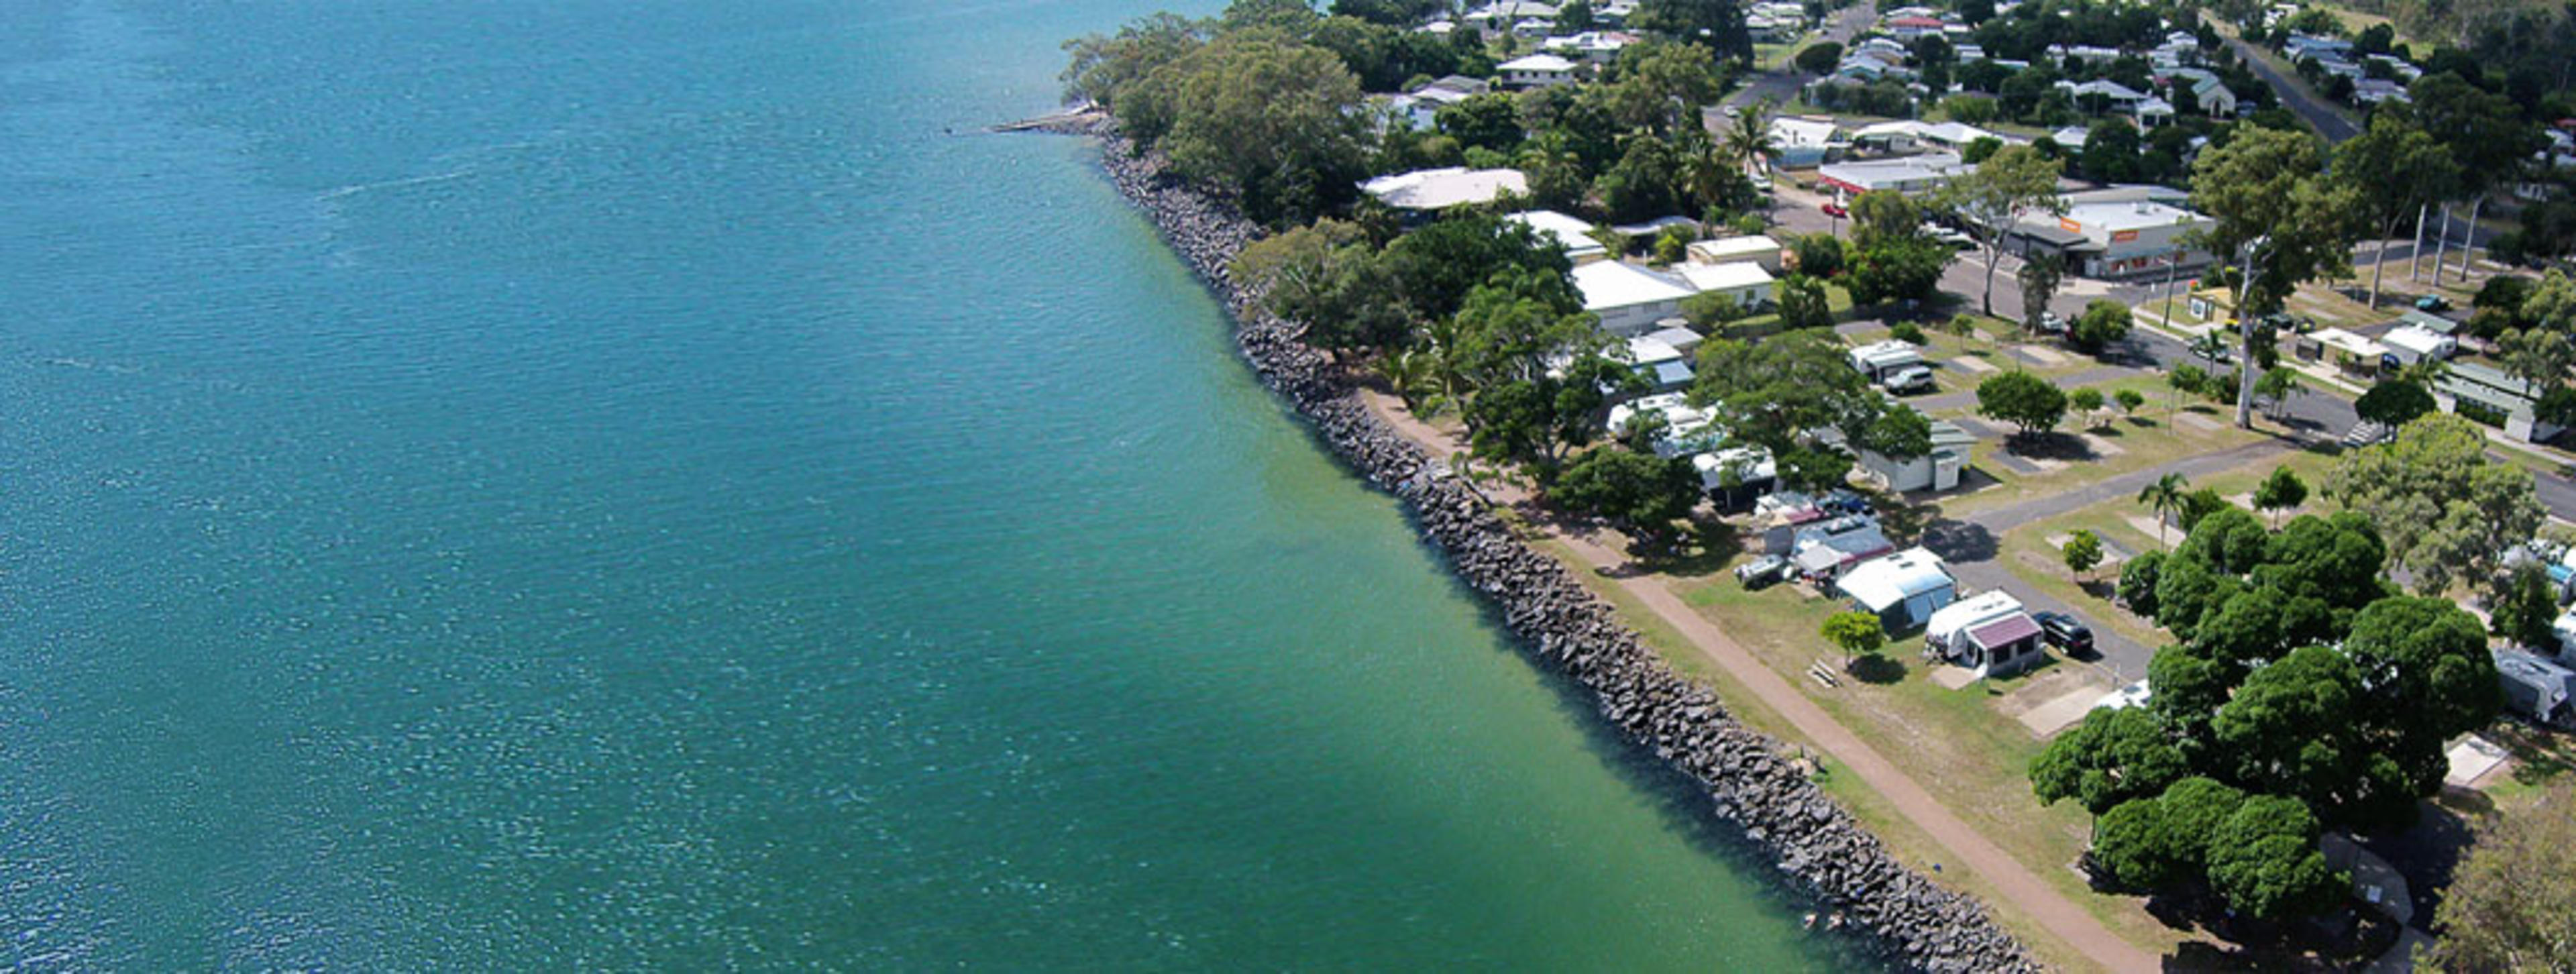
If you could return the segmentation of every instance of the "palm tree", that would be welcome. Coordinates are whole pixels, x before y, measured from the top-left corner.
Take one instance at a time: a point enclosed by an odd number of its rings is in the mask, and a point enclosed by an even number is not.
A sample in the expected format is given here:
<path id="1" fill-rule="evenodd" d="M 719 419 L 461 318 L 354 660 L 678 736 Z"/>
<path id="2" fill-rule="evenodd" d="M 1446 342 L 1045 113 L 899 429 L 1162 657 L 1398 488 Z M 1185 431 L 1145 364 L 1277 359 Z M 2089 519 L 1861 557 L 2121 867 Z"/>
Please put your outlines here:
<path id="1" fill-rule="evenodd" d="M 1734 165 L 1728 155 L 1729 149 L 1700 128 L 1687 126 L 1678 135 L 1677 142 L 1682 161 L 1684 186 L 1705 212 L 1723 206 L 1732 195 L 1730 183 L 1738 178 L 1733 171 Z"/>
<path id="2" fill-rule="evenodd" d="M 1408 411 L 1419 417 L 1426 417 L 1437 413 L 1445 403 L 1435 371 L 1437 356 L 1425 349 L 1409 348 L 1392 352 L 1380 357 L 1377 370 L 1387 382 L 1392 392 L 1401 398 Z"/>
<path id="3" fill-rule="evenodd" d="M 2138 497 L 2138 502 L 2148 505 L 2156 512 L 2158 519 L 2158 540 L 2160 544 L 2165 543 L 2165 527 L 2170 517 L 2184 508 L 2189 485 L 2186 477 L 2178 472 L 2170 472 L 2165 474 L 2156 482 L 2142 489 Z"/>
<path id="4" fill-rule="evenodd" d="M 1725 152 L 1751 176 L 1759 176 L 1753 165 L 1759 160 L 1767 166 L 1767 160 L 1778 152 L 1779 146 L 1770 129 L 1770 117 L 1774 106 L 1771 100 L 1766 99 L 1741 107 L 1735 116 L 1733 125 L 1726 131 L 1724 138 Z"/>

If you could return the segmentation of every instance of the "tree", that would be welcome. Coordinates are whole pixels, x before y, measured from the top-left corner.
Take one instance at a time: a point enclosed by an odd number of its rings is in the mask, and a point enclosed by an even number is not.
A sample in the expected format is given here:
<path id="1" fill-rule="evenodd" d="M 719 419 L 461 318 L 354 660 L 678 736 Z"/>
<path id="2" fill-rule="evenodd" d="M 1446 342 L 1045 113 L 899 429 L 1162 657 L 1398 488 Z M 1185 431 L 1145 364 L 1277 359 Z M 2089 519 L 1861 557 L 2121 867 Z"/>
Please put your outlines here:
<path id="1" fill-rule="evenodd" d="M 1898 404 L 1888 408 L 1862 429 L 1862 434 L 1853 441 L 1857 447 L 1897 461 L 1909 461 L 1929 454 L 1931 450 L 1930 420 L 1910 406 Z"/>
<path id="2" fill-rule="evenodd" d="M 2121 118 L 2108 118 L 2095 123 L 2088 131 L 2078 157 L 2084 177 L 2099 182 L 2133 182 L 2139 179 L 2141 136 L 2136 128 Z"/>
<path id="3" fill-rule="evenodd" d="M 1792 330 L 1825 328 L 1833 323 L 1828 294 L 1822 281 L 1802 273 L 1788 275 L 1780 282 L 1779 299 L 1779 319 L 1783 328 Z"/>
<path id="4" fill-rule="evenodd" d="M 2016 276 L 2021 289 L 2024 309 L 2023 326 L 2026 331 L 2037 332 L 2040 321 L 2062 280 L 2063 268 L 2062 259 L 2053 253 L 2040 253 L 2032 256 L 2023 263 Z"/>
<path id="5" fill-rule="evenodd" d="M 2280 310 L 2298 284 L 2348 269 L 2347 241 L 2353 213 L 2361 206 L 2355 189 L 2329 184 L 2319 172 L 2322 152 L 2305 134 L 2254 127 L 2240 128 L 2225 145 L 2207 150 L 2196 160 L 2192 185 L 2192 206 L 2212 219 L 2193 234 L 2212 253 L 2229 260 L 2249 247 L 2256 249 L 2253 273 L 2243 286 L 2237 309 L 2242 326 L 2244 360 L 2257 361 L 2254 322 Z M 2237 394 L 2239 427 L 2252 427 L 2253 372 L 2241 374 Z"/>
<path id="6" fill-rule="evenodd" d="M 1588 0 L 1571 0 L 1567 4 L 1559 9 L 1555 22 L 1560 33 L 1573 34 L 1594 29 L 1595 21 L 1592 7 Z"/>
<path id="7" fill-rule="evenodd" d="M 2139 503 L 2149 506 L 2157 514 L 2158 540 L 2162 543 L 2166 526 L 2183 507 L 2189 486 L 2187 478 L 2178 472 L 2165 473 L 2154 483 L 2143 487 L 2137 498 Z"/>
<path id="8" fill-rule="evenodd" d="M 1442 106 L 1435 112 L 1434 120 L 1437 130 L 1456 139 L 1462 147 L 1479 147 L 1506 152 L 1512 151 L 1521 145 L 1526 135 L 1516 104 L 1509 94 L 1490 92 L 1470 96 L 1457 102 Z"/>
<path id="9" fill-rule="evenodd" d="M 1821 75 L 1833 71 L 1839 63 L 1844 52 L 1843 45 L 1832 41 L 1820 41 L 1798 51 L 1795 57 L 1796 68 L 1805 73 Z"/>
<path id="10" fill-rule="evenodd" d="M 2132 328 L 2132 313 L 2128 307 L 2118 302 L 2105 299 L 2096 299 L 2088 303 L 2084 311 L 2070 327 L 2069 342 L 2078 350 L 2088 354 L 2098 355 L 2105 348 L 2126 338 Z"/>
<path id="11" fill-rule="evenodd" d="M 1861 246 L 1846 277 L 1847 287 L 1856 302 L 1866 304 L 1931 298 L 1937 290 L 1940 275 L 1955 254 L 1947 246 L 1920 234 L 1919 229 L 1908 235 L 1883 235 Z"/>
<path id="12" fill-rule="evenodd" d="M 2386 544 L 2392 561 L 2408 570 L 2419 593 L 2438 594 L 2459 577 L 2481 582 L 2494 574 L 2501 552 L 2532 536 L 2545 517 L 2529 471 L 2487 460 L 2483 436 L 2472 422 L 2449 414 L 2432 414 L 2405 424 L 2390 442 L 2346 453 L 2330 472 L 2326 492 L 2368 518 Z"/>
<path id="13" fill-rule="evenodd" d="M 2084 417 L 2088 426 L 2098 426 L 2097 418 L 2105 406 L 2105 398 L 2100 389 L 2089 387 L 2075 389 L 2067 395 L 2070 407 Z"/>
<path id="14" fill-rule="evenodd" d="M 1797 237 L 1790 245 L 1796 261 L 1795 272 L 1818 279 L 1831 277 L 1840 272 L 1844 265 L 1844 249 L 1840 239 L 1827 233 L 1815 233 Z"/>
<path id="15" fill-rule="evenodd" d="M 2393 430 L 2434 411 L 2438 406 L 2432 395 L 2419 384 L 2400 380 L 2386 379 L 2376 383 L 2355 401 L 2355 411 L 2361 419 L 2379 424 Z"/>
<path id="16" fill-rule="evenodd" d="M 2134 388 L 2120 388 L 2114 394 L 2114 399 L 2121 409 L 2124 415 L 2133 415 L 2145 402 L 2145 395 Z"/>
<path id="17" fill-rule="evenodd" d="M 2494 814 L 2478 824 L 2474 841 L 2460 861 L 2434 917 L 2439 933 L 2428 960 L 2440 970 L 2538 972 L 2564 968 L 2576 952 L 2576 787 L 2563 780 L 2550 788 L 2532 808 Z"/>
<path id="18" fill-rule="evenodd" d="M 2063 169 L 2062 161 L 2046 158 L 2025 144 L 2001 147 L 1970 172 L 1954 177 L 1934 198 L 1962 216 L 1985 250 L 1984 291 L 1981 306 L 1983 313 L 1993 315 L 1994 273 L 2000 261 L 2002 240 L 2027 213 L 2062 214 L 2066 206 L 2056 186 Z"/>
<path id="19" fill-rule="evenodd" d="M 1874 654 L 1883 646 L 1886 639 L 1881 620 L 1873 614 L 1856 611 L 1844 611 L 1828 616 L 1821 625 L 1821 635 L 1844 651 L 1846 669 L 1859 657 Z"/>
<path id="20" fill-rule="evenodd" d="M 2349 886 L 2349 876 L 2328 866 L 2317 844 L 2322 830 L 2314 815 L 2296 799 L 2259 795 L 2247 798 L 2212 834 L 2208 848 L 2208 874 L 2211 885 L 2236 911 L 2270 921 L 2316 914 L 2339 904 Z"/>
<path id="21" fill-rule="evenodd" d="M 1986 418 L 2014 423 L 2024 437 L 2052 430 L 2063 417 L 2068 405 L 2066 395 L 2053 384 L 2026 371 L 1999 372 L 1982 381 L 1977 390 L 1978 414 Z"/>
<path id="22" fill-rule="evenodd" d="M 1668 140 L 1642 133 L 1624 139 L 1625 149 L 1621 156 L 1595 183 L 1596 191 L 1613 219 L 1633 221 L 1645 220 L 1671 214 L 1680 207 L 1682 196 L 1681 177 L 1682 165 Z"/>
<path id="23" fill-rule="evenodd" d="M 2132 558 L 2124 564 L 2115 592 L 2119 601 L 2140 616 L 2152 618 L 2157 614 L 2158 605 L 2155 596 L 2160 570 L 2166 556 L 2165 552 L 2149 551 Z"/>
<path id="24" fill-rule="evenodd" d="M 2507 330 L 2496 343 L 2495 355 L 2504 371 L 2541 389 L 2550 389 L 2561 385 L 2571 368 L 2576 368 L 2576 340 L 2572 340 L 2567 332 L 2547 327 Z"/>
<path id="25" fill-rule="evenodd" d="M 1618 56 L 1613 82 L 1595 86 L 1591 94 L 1601 98 L 1611 117 L 1624 127 L 1666 134 L 1685 128 L 1698 129 L 1701 107 L 1714 101 L 1719 91 L 1710 49 L 1696 44 L 1651 40 L 1624 48 Z"/>
<path id="26" fill-rule="evenodd" d="M 1255 242 L 1240 253 L 1233 267 L 1236 280 L 1249 282 L 1262 310 L 1305 326 L 1307 343 L 1335 353 L 1393 349 L 1412 340 L 1414 321 L 1398 293 L 1398 282 L 1390 266 L 1364 241 L 1357 226 L 1327 219 Z"/>
<path id="27" fill-rule="evenodd" d="M 1246 214 L 1264 222 L 1303 220 L 1353 198 L 1365 168 L 1365 113 L 1356 110 L 1361 100 L 1360 84 L 1338 56 L 1323 48 L 1268 39 L 1258 33 L 1220 37 L 1174 67 L 1192 66 L 1178 85 L 1170 131 L 1160 142 L 1181 176 L 1239 199 Z"/>
<path id="28" fill-rule="evenodd" d="M 2501 707 L 2501 695 L 2484 627 L 2475 616 L 2446 599 L 2395 597 L 2375 601 L 2359 612 L 2342 647 L 2356 668 L 2374 713 L 2400 736 L 2438 757 L 2442 742 L 2490 723 Z M 2420 795 L 2432 795 L 2441 784 L 2438 768 L 2429 780 L 2417 782 Z"/>
<path id="29" fill-rule="evenodd" d="M 2284 421 L 2290 400 L 2303 389 L 2296 371 L 2286 366 L 2276 366 L 2262 372 L 2255 385 L 2255 394 L 2271 405 L 2270 413 L 2275 421 Z"/>
<path id="30" fill-rule="evenodd" d="M 1692 402 L 1715 407 L 1736 436 L 1770 450 L 1782 462 L 1801 445 L 1802 434 L 1833 427 L 1856 441 L 1887 407 L 1889 401 L 1849 364 L 1843 347 L 1826 333 L 1808 331 L 1784 334 L 1756 343 L 1722 339 L 1708 341 L 1699 348 Z"/>
<path id="31" fill-rule="evenodd" d="M 1853 222 L 1852 241 L 1857 247 L 1865 249 L 1878 242 L 1897 239 L 1913 239 L 1921 236 L 1920 211 L 1911 199 L 1894 190 L 1878 190 L 1863 193 L 1853 199 L 1849 208 Z"/>
<path id="32" fill-rule="evenodd" d="M 2072 533 L 2060 552 L 2071 573 L 2081 576 L 2100 564 L 2103 559 L 2102 542 L 2091 530 L 2079 529 Z"/>
<path id="33" fill-rule="evenodd" d="M 1743 13 L 1734 0 L 1646 0 L 1635 16 L 1640 26 L 1688 41 L 1706 45 L 1720 56 L 1746 61 L 1751 61 L 1753 51 L 1750 36 L 1745 27 Z"/>
<path id="34" fill-rule="evenodd" d="M 1724 133 L 1723 146 L 1725 154 L 1742 170 L 1753 171 L 1758 166 L 1767 167 L 1768 161 L 1779 152 L 1779 143 L 1772 133 L 1770 120 L 1773 103 L 1767 99 L 1739 108 Z"/>
<path id="35" fill-rule="evenodd" d="M 2452 71 L 2428 72 L 2408 86 L 2409 110 L 2425 132 L 2436 133 L 2454 160 L 2456 176 L 2451 199 L 2474 199 L 2469 234 L 2474 239 L 2476 218 L 2488 194 L 2497 186 L 2508 184 L 2530 155 L 2540 149 L 2543 137 L 2537 127 L 2524 122 L 2519 109 L 2507 95 L 2485 91 Z M 2434 273 L 2437 283 L 2441 272 L 2438 262 Z M 2466 277 L 2466 263 L 2463 259 L 2462 276 Z"/>
<path id="36" fill-rule="evenodd" d="M 2033 760 L 2030 770 L 2034 793 L 2046 805 L 2069 797 L 2097 816 L 2125 802 L 2155 796 L 2188 773 L 2188 763 L 2152 713 L 2140 708 L 2096 709 L 2075 726 L 2059 736 Z"/>
<path id="37" fill-rule="evenodd" d="M 2490 597 L 2491 617 L 2490 628 L 2493 633 L 2521 646 L 2544 647 L 2554 644 L 2553 622 L 2558 613 L 2555 588 L 2544 569 L 2537 564 L 2525 562 L 2512 569 Z"/>
<path id="38" fill-rule="evenodd" d="M 1696 471 L 1685 457 L 1668 459 L 1611 445 L 1589 450 L 1569 464 L 1547 491 L 1550 498 L 1570 511 L 1619 522 L 1650 538 L 1667 538 L 1676 523 L 1688 517 L 1700 498 L 1700 483 Z"/>
<path id="39" fill-rule="evenodd" d="M 2400 223 L 2417 216 L 2423 207 L 2448 196 L 2458 176 L 2456 161 L 2434 138 L 2397 111 L 2373 113 L 2367 131 L 2337 147 L 2334 156 L 2334 177 L 2354 190 L 2377 230 L 2369 298 L 2369 307 L 2378 307 L 2387 240 L 2394 236 Z"/>
<path id="40" fill-rule="evenodd" d="M 2305 481 L 2287 466 L 2277 467 L 2258 487 L 2253 496 L 2253 503 L 2257 509 L 2272 513 L 2276 527 L 2280 511 L 2297 507 L 2306 500 L 2310 490 Z"/>

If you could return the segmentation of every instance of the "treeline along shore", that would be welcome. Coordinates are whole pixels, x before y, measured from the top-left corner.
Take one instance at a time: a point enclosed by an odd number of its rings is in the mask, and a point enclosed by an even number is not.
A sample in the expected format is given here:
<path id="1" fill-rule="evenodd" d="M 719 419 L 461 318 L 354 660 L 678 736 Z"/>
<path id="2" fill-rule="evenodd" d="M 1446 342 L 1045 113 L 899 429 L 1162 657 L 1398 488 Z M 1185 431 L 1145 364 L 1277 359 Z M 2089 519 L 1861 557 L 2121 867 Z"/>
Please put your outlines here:
<path id="1" fill-rule="evenodd" d="M 1334 451 L 1368 479 L 1401 499 L 1459 576 L 1496 605 L 1507 628 L 1523 645 L 1590 691 L 1602 716 L 1630 741 L 1700 783 L 1719 814 L 1740 826 L 1789 880 L 1911 967 L 1936 972 L 2010 972 L 2039 970 L 2023 946 L 1993 923 L 1980 904 L 1900 864 L 1877 839 L 1816 788 L 1778 742 L 1735 721 L 1710 690 L 1679 675 L 1557 561 L 1523 544 L 1473 487 L 1371 413 L 1326 355 L 1302 341 L 1302 327 L 1259 311 L 1253 294 L 1232 282 L 1229 268 L 1238 251 L 1259 237 L 1258 225 L 1169 175 L 1159 153 L 1140 153 L 1099 113 L 1055 116 L 1037 129 L 1099 138 L 1104 147 L 1103 168 L 1121 193 L 1150 216 L 1170 244 L 1229 307 L 1240 351 L 1264 383 L 1286 398 Z"/>

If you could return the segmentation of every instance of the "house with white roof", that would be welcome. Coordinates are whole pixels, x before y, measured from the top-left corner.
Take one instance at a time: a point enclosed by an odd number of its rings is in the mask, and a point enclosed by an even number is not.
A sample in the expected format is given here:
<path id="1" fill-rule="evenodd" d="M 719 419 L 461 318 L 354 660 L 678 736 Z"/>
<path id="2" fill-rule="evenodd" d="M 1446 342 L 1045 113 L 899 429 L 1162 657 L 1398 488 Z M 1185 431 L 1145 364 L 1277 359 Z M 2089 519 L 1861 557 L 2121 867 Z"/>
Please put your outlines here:
<path id="1" fill-rule="evenodd" d="M 1776 290 L 1775 280 L 1761 264 L 1752 260 L 1715 264 L 1686 262 L 1671 268 L 1698 293 L 1722 295 L 1743 309 L 1759 309 L 1772 304 Z"/>
<path id="2" fill-rule="evenodd" d="M 1443 167 L 1377 177 L 1361 183 L 1362 191 L 1397 209 L 1426 212 L 1462 205 L 1491 203 L 1506 194 L 1527 195 L 1527 177 L 1516 169 L 1469 169 L 1462 167 Z"/>
<path id="3" fill-rule="evenodd" d="M 1437 109 L 1489 91 L 1491 85 L 1484 80 L 1452 75 L 1426 84 L 1412 91 L 1394 96 L 1388 101 L 1390 105 L 1414 130 L 1428 130 L 1435 126 Z"/>
<path id="4" fill-rule="evenodd" d="M 1464 16 L 1464 21 L 1490 35 L 1512 30 L 1514 26 L 1526 20 L 1554 21 L 1560 12 L 1557 6 L 1535 0 L 1495 0 L 1477 8 Z"/>
<path id="5" fill-rule="evenodd" d="M 1619 337 L 1642 335 L 1655 330 L 1662 320 L 1679 316 L 1681 302 L 1698 292 L 1685 281 L 1666 274 L 1616 260 L 1605 260 L 1574 267 L 1572 276 L 1584 303 L 1584 309 L 1598 316 L 1602 328 Z"/>
<path id="6" fill-rule="evenodd" d="M 2396 82 L 2384 79 L 2364 78 L 2353 83 L 2352 100 L 2355 105 L 2374 105 L 2392 101 L 2400 103 L 2411 103 L 2411 99 L 2405 88 Z"/>
<path id="7" fill-rule="evenodd" d="M 1696 241 L 1688 245 L 1685 258 L 1691 263 L 1712 265 L 1745 262 L 1751 262 L 1765 270 L 1776 274 L 1780 270 L 1784 245 L 1778 240 L 1766 235 L 1751 235 Z"/>
<path id="8" fill-rule="evenodd" d="M 1569 58 L 1579 59 L 1597 66 L 1605 66 L 1615 61 L 1620 52 L 1640 39 L 1634 35 L 1620 32 L 1586 31 L 1577 34 L 1547 38 L 1543 45 L 1547 50 Z"/>
<path id="9" fill-rule="evenodd" d="M 2098 79 L 2079 83 L 2060 79 L 2054 87 L 2068 92 L 2077 106 L 2096 114 L 2109 113 L 2133 114 L 2139 105 L 2151 97 L 2112 80 Z"/>
<path id="10" fill-rule="evenodd" d="M 2392 329 L 2381 335 L 2379 340 L 2387 349 L 2387 358 L 2396 366 L 2409 365 L 2428 360 L 2438 361 L 2450 359 L 2457 351 L 2457 341 L 2453 337 L 2417 325 L 2405 324 Z"/>
<path id="11" fill-rule="evenodd" d="M 1578 266 L 1610 258 L 1605 246 L 1590 235 L 1592 224 L 1573 216 L 1552 210 L 1531 210 L 1506 215 L 1504 219 L 1530 226 L 1543 240 L 1550 240 L 1562 247 L 1569 258 Z"/>
<path id="12" fill-rule="evenodd" d="M 1524 56 L 1498 65 L 1504 86 L 1523 89 L 1569 84 L 1575 81 L 1574 74 L 1576 63 L 1563 57 L 1544 53 Z"/>
<path id="13" fill-rule="evenodd" d="M 1815 118 L 1792 116 L 1777 116 L 1770 121 L 1770 133 L 1776 149 L 1770 160 L 1772 166 L 1787 169 L 1811 168 L 1824 163 L 1832 152 L 1845 146 L 1839 125 L 1829 118 Z"/>
<path id="14" fill-rule="evenodd" d="M 2045 50 L 2045 54 L 2053 64 L 2061 64 L 2070 57 L 2078 59 L 2089 65 L 2107 64 L 2120 56 L 2118 49 L 2088 45 L 2074 45 L 2052 44 Z"/>
<path id="15" fill-rule="evenodd" d="M 1846 199 L 1869 191 L 1892 190 L 1910 195 L 1931 191 L 1945 184 L 1953 177 L 1974 170 L 1974 166 L 1964 163 L 1958 155 L 1944 153 L 1894 159 L 1831 163 L 1818 167 L 1818 181 L 1820 188 L 1829 188 Z"/>
<path id="16" fill-rule="evenodd" d="M 1926 623 L 1934 612 L 1956 600 L 1956 582 L 1946 571 L 1941 558 L 1920 546 L 1869 561 L 1850 569 L 1835 582 L 1835 590 L 1850 599 L 1857 609 L 1876 615 L 1889 631 L 1904 631 Z"/>

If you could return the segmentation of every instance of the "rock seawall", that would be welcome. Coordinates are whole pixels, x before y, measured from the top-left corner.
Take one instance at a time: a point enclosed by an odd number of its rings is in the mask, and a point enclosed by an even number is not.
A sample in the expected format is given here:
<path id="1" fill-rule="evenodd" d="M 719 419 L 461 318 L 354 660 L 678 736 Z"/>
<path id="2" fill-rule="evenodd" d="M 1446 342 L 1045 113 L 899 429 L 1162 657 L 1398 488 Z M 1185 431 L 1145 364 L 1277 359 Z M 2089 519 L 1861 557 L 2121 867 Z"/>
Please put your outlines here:
<path id="1" fill-rule="evenodd" d="M 1335 374 L 1325 356 L 1304 344 L 1297 326 L 1257 312 L 1227 272 L 1233 256 L 1258 235 L 1254 224 L 1165 174 L 1162 159 L 1136 156 L 1107 120 L 1091 115 L 1051 119 L 1045 130 L 1099 137 L 1105 148 L 1102 166 L 1119 190 L 1153 219 L 1169 243 L 1231 309 L 1241 352 L 1265 384 L 1289 400 L 1345 462 L 1411 507 L 1424 534 L 1447 555 L 1457 575 L 1497 605 L 1508 629 L 1543 659 L 1591 691 L 1600 712 L 1623 736 L 1699 782 L 1722 815 L 1738 823 L 1786 875 L 1913 968 L 1938 972 L 2014 972 L 2039 970 L 2022 945 L 1995 925 L 1979 904 L 1906 868 L 1782 755 L 1780 743 L 1733 720 L 1711 691 L 1677 674 L 1558 562 L 1523 545 L 1473 488 L 1378 419 Z"/>

